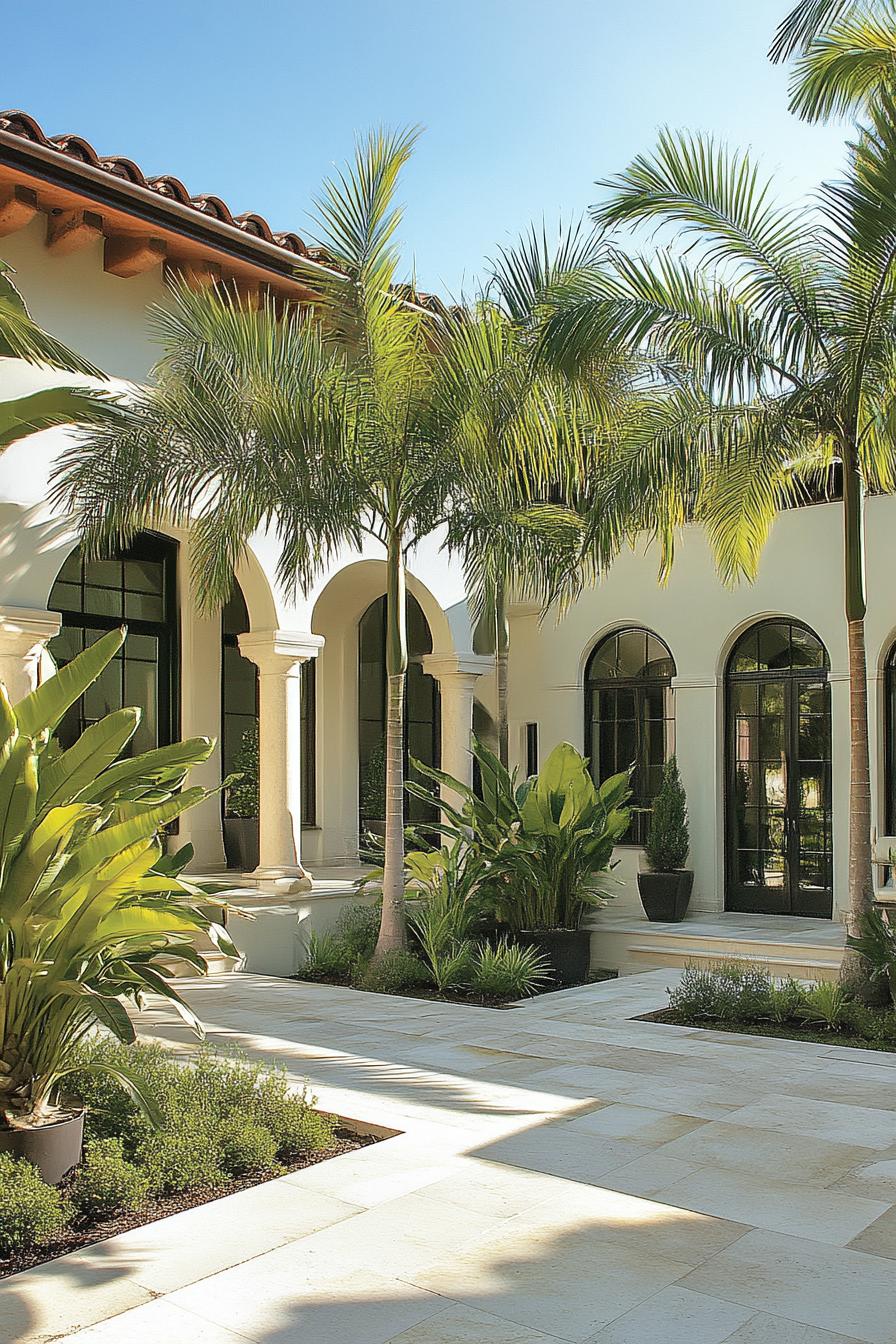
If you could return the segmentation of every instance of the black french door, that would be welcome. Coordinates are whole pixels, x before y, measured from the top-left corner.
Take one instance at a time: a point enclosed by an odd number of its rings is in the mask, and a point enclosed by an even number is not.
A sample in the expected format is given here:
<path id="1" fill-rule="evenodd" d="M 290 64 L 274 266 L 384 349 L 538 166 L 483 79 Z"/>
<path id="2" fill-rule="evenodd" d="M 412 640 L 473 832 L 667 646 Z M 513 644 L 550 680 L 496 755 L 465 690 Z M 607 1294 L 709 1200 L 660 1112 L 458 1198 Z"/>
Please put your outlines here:
<path id="1" fill-rule="evenodd" d="M 831 721 L 827 668 L 795 665 L 783 648 L 785 625 L 775 625 L 779 655 L 774 660 L 760 657 L 734 660 L 727 681 L 727 910 L 830 918 L 832 910 Z M 800 641 L 811 633 L 794 626 Z"/>

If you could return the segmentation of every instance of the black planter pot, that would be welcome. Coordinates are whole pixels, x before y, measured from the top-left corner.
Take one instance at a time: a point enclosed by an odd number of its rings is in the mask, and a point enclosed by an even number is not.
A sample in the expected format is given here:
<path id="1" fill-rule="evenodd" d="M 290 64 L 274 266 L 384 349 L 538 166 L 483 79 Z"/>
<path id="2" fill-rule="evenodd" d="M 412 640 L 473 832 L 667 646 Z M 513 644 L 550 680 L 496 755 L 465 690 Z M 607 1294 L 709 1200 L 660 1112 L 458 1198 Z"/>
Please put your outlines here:
<path id="1" fill-rule="evenodd" d="M 655 922 L 680 922 L 686 913 L 693 886 L 694 871 L 684 869 L 664 872 L 638 872 L 638 882 L 639 892 L 643 907 L 648 919 Z"/>
<path id="2" fill-rule="evenodd" d="M 516 935 L 517 941 L 527 946 L 533 946 L 548 958 L 555 982 L 561 986 L 580 984 L 587 981 L 590 971 L 591 932 L 586 929 L 552 929 L 544 930 L 522 931 Z"/>
<path id="3" fill-rule="evenodd" d="M 57 1184 L 80 1161 L 83 1143 L 84 1111 L 79 1109 L 48 1125 L 22 1128 L 0 1128 L 0 1152 L 7 1152 L 18 1158 L 26 1159 L 37 1167 L 44 1181 L 50 1184 Z"/>
<path id="4" fill-rule="evenodd" d="M 259 818 L 231 817 L 223 817 L 223 834 L 225 854 L 228 868 L 243 872 L 250 872 L 259 866 Z"/>

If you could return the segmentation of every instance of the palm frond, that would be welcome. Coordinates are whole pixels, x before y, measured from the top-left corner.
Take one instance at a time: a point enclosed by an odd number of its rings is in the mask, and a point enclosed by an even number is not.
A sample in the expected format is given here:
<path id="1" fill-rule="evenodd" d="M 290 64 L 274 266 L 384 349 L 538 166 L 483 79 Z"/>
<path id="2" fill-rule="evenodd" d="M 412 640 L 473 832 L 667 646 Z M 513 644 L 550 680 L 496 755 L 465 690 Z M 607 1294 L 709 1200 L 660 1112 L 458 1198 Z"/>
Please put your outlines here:
<path id="1" fill-rule="evenodd" d="M 805 51 L 812 42 L 827 28 L 836 24 L 849 9 L 855 0 L 798 0 L 798 2 L 780 23 L 769 51 L 770 60 L 777 63 L 787 60 L 794 54 Z"/>
<path id="2" fill-rule="evenodd" d="M 98 369 L 41 328 L 30 316 L 23 298 L 10 277 L 11 268 L 0 261 L 0 357 L 19 358 L 33 364 L 39 364 L 94 377 L 104 376 Z"/>
<path id="3" fill-rule="evenodd" d="M 848 115 L 863 107 L 882 89 L 896 88 L 896 15 L 891 8 L 887 19 L 860 12 L 850 16 L 813 40 L 795 66 L 790 87 L 790 110 L 808 121 L 823 121 Z"/>

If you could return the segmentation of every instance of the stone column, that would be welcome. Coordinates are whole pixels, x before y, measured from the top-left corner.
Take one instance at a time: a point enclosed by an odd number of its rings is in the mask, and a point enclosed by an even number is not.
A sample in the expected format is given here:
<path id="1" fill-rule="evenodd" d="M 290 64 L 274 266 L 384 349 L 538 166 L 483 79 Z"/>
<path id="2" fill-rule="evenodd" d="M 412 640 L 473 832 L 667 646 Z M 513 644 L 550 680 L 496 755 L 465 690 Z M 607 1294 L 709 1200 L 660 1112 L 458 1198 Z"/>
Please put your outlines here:
<path id="1" fill-rule="evenodd" d="M 259 866 L 252 876 L 260 883 L 286 894 L 310 889 L 311 881 L 301 864 L 301 666 L 309 659 L 317 656 L 325 640 L 309 632 L 274 631 L 249 632 L 239 636 L 240 653 L 259 667 Z"/>
<path id="2" fill-rule="evenodd" d="M 41 657 L 49 640 L 59 633 L 62 617 L 57 613 L 42 609 L 6 607 L 0 609 L 0 677 L 13 704 L 25 697 L 38 686 Z"/>
<path id="3" fill-rule="evenodd" d="M 473 765 L 471 750 L 474 690 L 477 679 L 482 675 L 494 671 L 494 658 L 472 654 L 423 655 L 421 661 L 424 672 L 437 679 L 440 689 L 441 715 L 441 769 L 468 785 L 472 785 Z M 442 791 L 447 801 L 456 802 L 457 798 Z"/>

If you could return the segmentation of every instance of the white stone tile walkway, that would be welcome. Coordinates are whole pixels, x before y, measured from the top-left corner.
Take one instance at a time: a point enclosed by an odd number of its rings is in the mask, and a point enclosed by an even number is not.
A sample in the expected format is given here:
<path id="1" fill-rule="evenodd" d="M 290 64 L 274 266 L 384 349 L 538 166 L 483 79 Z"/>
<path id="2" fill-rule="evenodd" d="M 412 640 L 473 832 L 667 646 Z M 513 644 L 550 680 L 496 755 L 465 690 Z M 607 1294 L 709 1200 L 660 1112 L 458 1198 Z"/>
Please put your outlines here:
<path id="1" fill-rule="evenodd" d="M 401 1132 L 399 1137 L 105 1242 L 0 1284 L 0 1344 L 452 1344 L 851 1344 L 894 1344 L 896 1333 L 896 1065 L 892 1056 L 671 1027 L 631 1019 L 662 1004 L 671 973 L 662 970 L 540 999 L 504 1013 L 236 975 L 189 983 L 186 992 L 213 1037 L 284 1062 L 297 1081 L 309 1077 L 323 1107 Z M 181 1024 L 160 1008 L 144 1015 L 141 1030 L 187 1045 Z"/>

